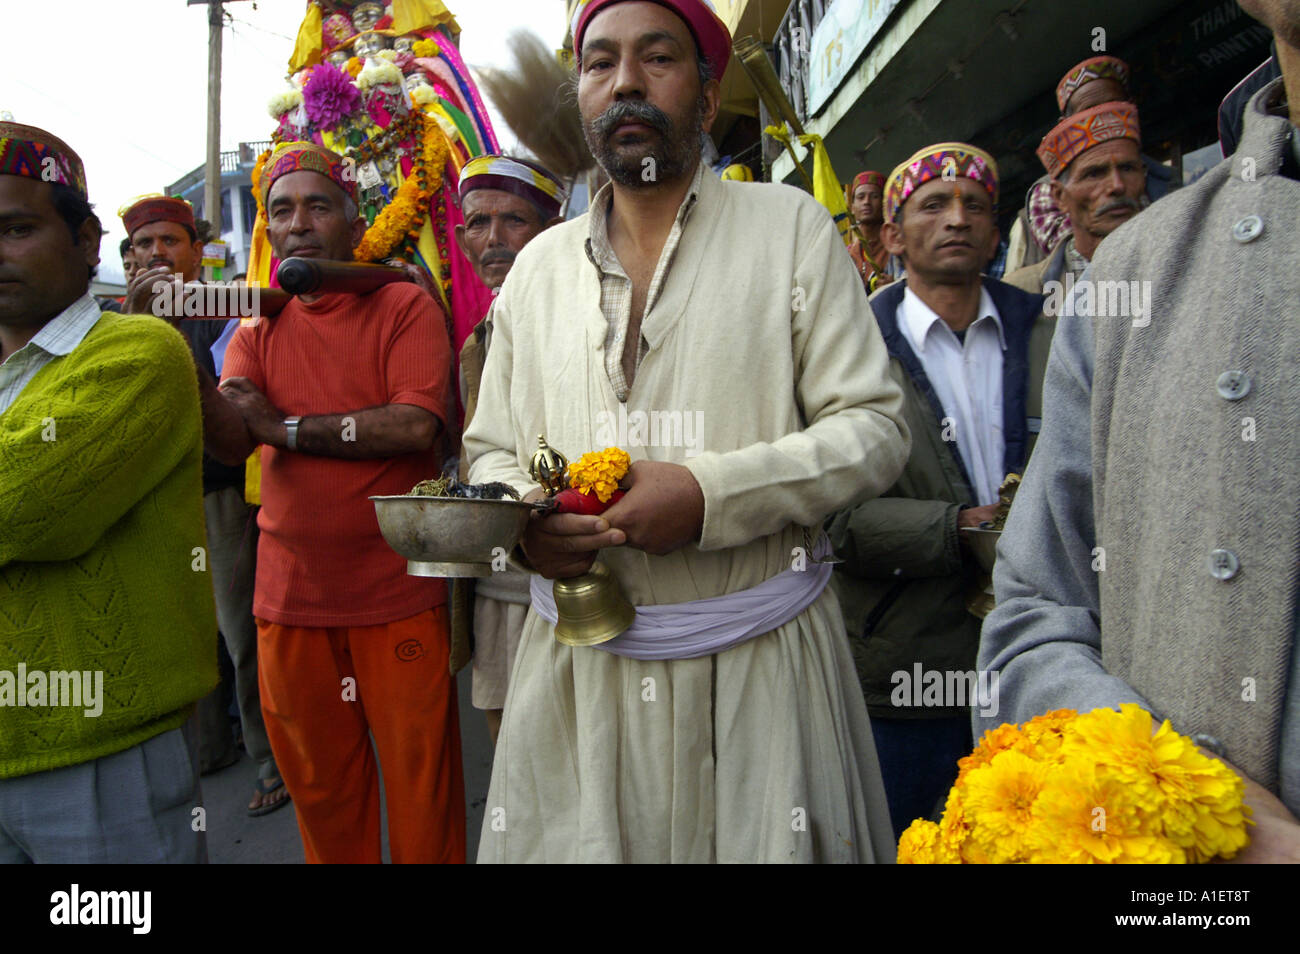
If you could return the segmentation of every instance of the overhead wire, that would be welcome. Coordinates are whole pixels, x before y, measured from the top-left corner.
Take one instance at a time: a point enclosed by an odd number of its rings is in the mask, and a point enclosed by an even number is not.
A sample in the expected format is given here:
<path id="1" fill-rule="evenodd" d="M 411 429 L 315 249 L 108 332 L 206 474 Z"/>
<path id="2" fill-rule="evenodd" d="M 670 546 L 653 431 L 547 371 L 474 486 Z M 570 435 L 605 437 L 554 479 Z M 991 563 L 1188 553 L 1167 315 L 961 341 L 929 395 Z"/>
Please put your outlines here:
<path id="1" fill-rule="evenodd" d="M 44 90 L 28 83 L 16 76 L 9 76 L 8 81 L 13 82 L 43 97 L 62 109 L 67 111 L 83 121 L 97 125 L 103 124 L 106 114 L 100 113 L 92 115 L 80 108 L 69 104 L 51 95 Z M 181 172 L 189 171 L 184 167 L 171 161 L 122 136 L 120 129 L 114 129 L 114 135 L 117 142 L 133 149 L 154 160 Z"/>

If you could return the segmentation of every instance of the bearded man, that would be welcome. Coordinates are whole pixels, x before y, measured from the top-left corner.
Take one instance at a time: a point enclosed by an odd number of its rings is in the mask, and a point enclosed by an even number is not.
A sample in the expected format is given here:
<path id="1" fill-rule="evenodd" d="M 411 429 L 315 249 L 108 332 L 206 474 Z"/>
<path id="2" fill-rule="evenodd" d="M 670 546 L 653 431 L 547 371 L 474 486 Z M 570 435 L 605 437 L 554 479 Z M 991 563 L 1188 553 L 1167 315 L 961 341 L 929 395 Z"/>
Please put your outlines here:
<path id="1" fill-rule="evenodd" d="M 557 644 L 551 584 L 537 576 L 505 706 L 480 846 L 479 861 L 890 861 L 894 848 L 871 734 L 836 600 L 810 533 L 829 512 L 880 492 L 896 478 L 907 456 L 909 438 L 878 330 L 860 322 L 861 289 L 831 218 L 810 195 L 782 185 L 722 182 L 701 164 L 702 133 L 713 123 L 731 45 L 726 26 L 703 0 L 593 0 L 577 8 L 572 30 L 579 69 L 578 99 L 588 143 L 610 179 L 585 216 L 549 229 L 521 252 L 493 307 L 494 332 L 475 417 L 464 438 L 474 482 L 504 480 L 535 500 L 544 493 L 527 474 L 539 433 L 566 456 L 601 449 L 597 436 L 624 413 L 688 414 L 703 427 L 688 449 L 678 434 L 628 436 L 627 494 L 600 516 L 564 514 L 532 518 L 522 541 L 522 556 L 546 579 L 580 576 L 600 557 L 638 611 L 629 631 L 594 648 Z"/>

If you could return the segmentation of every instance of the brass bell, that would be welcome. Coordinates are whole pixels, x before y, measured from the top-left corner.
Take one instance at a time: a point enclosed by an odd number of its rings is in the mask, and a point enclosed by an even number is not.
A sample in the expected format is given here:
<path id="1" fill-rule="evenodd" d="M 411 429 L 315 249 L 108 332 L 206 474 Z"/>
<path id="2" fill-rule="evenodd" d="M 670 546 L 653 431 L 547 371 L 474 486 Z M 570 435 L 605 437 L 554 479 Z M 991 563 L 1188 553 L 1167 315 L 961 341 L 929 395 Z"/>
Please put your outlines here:
<path id="1" fill-rule="evenodd" d="M 622 591 L 611 571 L 597 561 L 588 572 L 577 577 L 554 581 L 553 588 L 558 618 L 555 630 L 557 640 L 566 645 L 577 647 L 594 646 L 619 636 L 631 626 L 635 618 L 635 610 Z M 543 435 L 539 434 L 537 451 L 530 461 L 529 474 L 551 497 L 564 490 L 568 479 L 567 471 L 568 461 L 562 454 L 550 447 Z"/>
<path id="2" fill-rule="evenodd" d="M 566 645 L 577 647 L 594 646 L 619 636 L 631 626 L 635 618 L 635 609 L 626 598 L 611 571 L 597 561 L 588 572 L 577 577 L 555 581 L 553 587 L 558 619 L 555 629 L 556 639 Z"/>

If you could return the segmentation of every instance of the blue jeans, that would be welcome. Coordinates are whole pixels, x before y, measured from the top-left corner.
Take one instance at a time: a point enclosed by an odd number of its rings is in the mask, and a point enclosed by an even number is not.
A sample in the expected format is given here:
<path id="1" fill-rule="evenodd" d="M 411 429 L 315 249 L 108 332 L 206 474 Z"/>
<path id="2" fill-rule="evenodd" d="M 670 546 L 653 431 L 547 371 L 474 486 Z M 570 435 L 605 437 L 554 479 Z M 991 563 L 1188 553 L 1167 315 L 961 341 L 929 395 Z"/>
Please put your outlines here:
<path id="1" fill-rule="evenodd" d="M 957 760 L 972 751 L 971 717 L 965 715 L 932 719 L 890 719 L 872 716 L 871 724 L 896 839 L 917 818 L 937 819 L 947 795 L 957 776 Z"/>

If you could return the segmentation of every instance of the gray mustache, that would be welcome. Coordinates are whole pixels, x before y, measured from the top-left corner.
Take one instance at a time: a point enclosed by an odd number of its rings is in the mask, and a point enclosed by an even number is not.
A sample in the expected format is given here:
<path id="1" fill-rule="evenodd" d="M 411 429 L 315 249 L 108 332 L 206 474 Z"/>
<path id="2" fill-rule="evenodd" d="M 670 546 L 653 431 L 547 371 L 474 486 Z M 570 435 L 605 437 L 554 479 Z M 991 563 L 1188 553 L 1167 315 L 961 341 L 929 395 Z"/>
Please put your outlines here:
<path id="1" fill-rule="evenodd" d="M 485 267 L 492 264 L 501 263 L 510 264 L 514 262 L 516 258 L 516 253 L 507 249 L 494 249 L 484 253 L 480 260 L 480 266 Z"/>
<path id="2" fill-rule="evenodd" d="M 1104 214 L 1116 210 L 1126 208 L 1131 209 L 1136 212 L 1141 208 L 1138 201 L 1125 197 L 1113 201 L 1105 205 L 1098 210 L 1097 214 Z"/>
<path id="3" fill-rule="evenodd" d="M 601 138 L 607 138 L 619 124 L 631 120 L 643 123 L 666 135 L 671 129 L 672 123 L 666 113 L 649 103 L 639 100 L 626 100 L 614 104 L 592 122 L 592 126 Z"/>

